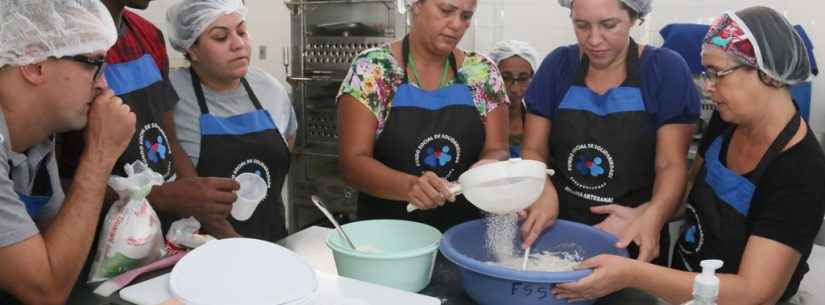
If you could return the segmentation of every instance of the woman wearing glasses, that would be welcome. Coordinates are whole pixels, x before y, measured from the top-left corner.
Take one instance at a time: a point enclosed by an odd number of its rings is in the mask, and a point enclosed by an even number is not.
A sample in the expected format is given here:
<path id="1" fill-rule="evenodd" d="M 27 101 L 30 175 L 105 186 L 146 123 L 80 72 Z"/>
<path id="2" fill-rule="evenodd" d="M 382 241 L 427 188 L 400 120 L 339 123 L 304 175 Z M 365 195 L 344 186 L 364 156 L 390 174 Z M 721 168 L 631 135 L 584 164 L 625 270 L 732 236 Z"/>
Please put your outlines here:
<path id="1" fill-rule="evenodd" d="M 578 44 L 558 48 L 547 57 L 534 77 L 525 97 L 528 113 L 523 149 L 523 158 L 547 161 L 557 172 L 537 202 L 528 210 L 522 231 L 528 247 L 538 235 L 556 217 L 596 226 L 620 237 L 619 247 L 636 244 L 628 249 L 634 257 L 647 261 L 656 258 L 667 245 L 666 223 L 677 208 L 683 195 L 687 172 L 686 157 L 690 138 L 699 115 L 699 97 L 685 60 L 673 51 L 637 44 L 629 35 L 631 28 L 650 12 L 651 0 L 561 0 L 560 4 L 571 9 L 571 17 Z M 663 255 L 660 264 L 667 261 Z"/>
<path id="2" fill-rule="evenodd" d="M 535 49 L 526 42 L 514 40 L 498 42 L 489 55 L 499 68 L 506 88 L 508 97 L 511 102 L 509 109 L 510 138 L 510 157 L 521 157 L 521 145 L 523 137 L 524 124 L 526 113 L 523 98 L 537 67 L 537 53 Z"/>
<path id="3" fill-rule="evenodd" d="M 718 304 L 773 304 L 788 300 L 797 292 L 800 282 L 808 269 L 807 260 L 825 212 L 825 156 L 807 123 L 801 118 L 791 97 L 788 86 L 808 80 L 811 70 L 805 47 L 787 20 L 774 10 L 763 7 L 753 7 L 722 16 L 711 27 L 704 40 L 702 60 L 706 69 L 705 88 L 718 107 L 717 113 L 725 123 L 718 133 L 710 131 L 704 135 L 710 144 L 700 152 L 704 157 L 704 163 L 688 199 L 687 217 L 673 259 L 674 270 L 612 256 L 600 256 L 584 262 L 583 266 L 596 268 L 593 275 L 576 283 L 560 285 L 555 292 L 563 298 L 595 298 L 628 286 L 640 288 L 663 298 L 671 304 L 679 304 L 691 298 L 691 285 L 703 259 L 720 259 L 725 262 L 721 270 Z"/>

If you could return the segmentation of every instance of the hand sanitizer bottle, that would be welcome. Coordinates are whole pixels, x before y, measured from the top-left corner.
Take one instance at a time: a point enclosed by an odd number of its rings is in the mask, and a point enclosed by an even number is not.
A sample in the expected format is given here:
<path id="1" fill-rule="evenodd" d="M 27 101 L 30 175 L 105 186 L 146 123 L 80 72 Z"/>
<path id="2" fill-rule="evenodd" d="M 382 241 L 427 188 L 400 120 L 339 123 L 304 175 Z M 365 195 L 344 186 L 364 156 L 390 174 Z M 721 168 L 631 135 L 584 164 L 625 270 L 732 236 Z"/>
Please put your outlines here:
<path id="1" fill-rule="evenodd" d="M 703 260 L 700 264 L 702 268 L 702 273 L 697 275 L 695 278 L 693 286 L 693 300 L 683 304 L 684 305 L 717 305 L 716 301 L 719 293 L 719 279 L 715 276 L 715 271 L 723 266 L 723 261 L 719 260 Z"/>

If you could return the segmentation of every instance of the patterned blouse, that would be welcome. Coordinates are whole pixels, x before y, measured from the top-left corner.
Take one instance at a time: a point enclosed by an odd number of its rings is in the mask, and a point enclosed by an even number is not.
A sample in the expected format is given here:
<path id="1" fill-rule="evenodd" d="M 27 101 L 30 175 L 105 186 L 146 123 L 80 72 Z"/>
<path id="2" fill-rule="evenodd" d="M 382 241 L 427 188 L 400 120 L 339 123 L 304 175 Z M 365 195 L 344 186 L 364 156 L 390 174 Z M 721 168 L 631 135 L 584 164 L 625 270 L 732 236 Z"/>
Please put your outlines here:
<path id="1" fill-rule="evenodd" d="M 394 94 L 396 90 L 402 83 L 404 79 L 404 69 L 393 56 L 389 45 L 367 50 L 358 55 L 354 60 L 346 78 L 343 82 L 336 99 L 345 94 L 352 96 L 355 100 L 361 103 L 374 114 L 378 122 L 376 137 L 380 134 L 384 127 L 389 114 Z M 492 111 L 501 104 L 510 105 L 502 78 L 495 64 L 484 55 L 472 52 L 467 54 L 464 61 L 458 71 L 458 75 L 447 84 L 461 83 L 469 86 L 473 95 L 475 105 L 484 121 L 487 114 Z M 409 84 L 416 85 L 413 81 Z"/>

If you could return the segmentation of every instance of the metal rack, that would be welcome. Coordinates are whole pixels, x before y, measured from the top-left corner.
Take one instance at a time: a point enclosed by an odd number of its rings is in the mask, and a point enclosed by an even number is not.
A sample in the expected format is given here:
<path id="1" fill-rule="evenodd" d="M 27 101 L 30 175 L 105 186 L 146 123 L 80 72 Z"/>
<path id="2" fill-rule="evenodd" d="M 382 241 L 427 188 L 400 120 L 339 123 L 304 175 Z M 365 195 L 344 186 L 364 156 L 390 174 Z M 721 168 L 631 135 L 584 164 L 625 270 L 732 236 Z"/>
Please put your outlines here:
<path id="1" fill-rule="evenodd" d="M 399 38 L 407 31 L 405 16 L 400 14 L 396 8 L 397 0 L 295 0 L 284 2 L 291 12 L 291 46 L 285 53 L 288 58 L 287 78 L 293 88 L 293 101 L 298 118 L 299 126 L 289 183 L 289 213 L 290 232 L 294 232 L 322 220 L 323 216 L 313 205 L 309 199 L 310 195 L 317 194 L 323 198 L 333 213 L 346 218 L 353 218 L 355 213 L 357 191 L 344 183 L 337 168 L 338 148 L 336 97 L 339 88 L 348 71 L 353 58 L 365 50 L 383 45 Z"/>

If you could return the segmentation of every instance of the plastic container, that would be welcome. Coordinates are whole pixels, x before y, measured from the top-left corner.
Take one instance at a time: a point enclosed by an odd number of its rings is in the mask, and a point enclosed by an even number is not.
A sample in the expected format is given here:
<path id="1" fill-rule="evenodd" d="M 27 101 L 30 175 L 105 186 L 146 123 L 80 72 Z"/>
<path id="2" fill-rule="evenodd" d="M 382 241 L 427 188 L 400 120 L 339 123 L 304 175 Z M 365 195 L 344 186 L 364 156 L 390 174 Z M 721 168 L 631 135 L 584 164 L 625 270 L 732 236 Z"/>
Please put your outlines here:
<path id="1" fill-rule="evenodd" d="M 687 302 L 682 305 L 717 305 L 716 301 L 718 297 L 720 283 L 719 279 L 716 275 L 716 270 L 723 266 L 723 261 L 719 260 L 702 260 L 700 264 L 702 268 L 702 272 L 695 276 L 693 287 L 693 300 Z"/>
<path id="2" fill-rule="evenodd" d="M 245 238 L 229 238 L 209 242 L 193 250 L 182 258 L 172 270 L 169 279 L 169 292 L 179 301 L 188 305 L 272 305 L 301 304 L 317 295 L 319 288 L 318 280 L 315 272 L 306 261 L 295 253 L 281 246 L 261 240 Z"/>
<path id="3" fill-rule="evenodd" d="M 564 300 L 557 300 L 552 294 L 552 289 L 555 284 L 575 281 L 590 274 L 593 270 L 581 270 L 570 272 L 539 272 L 514 270 L 506 267 L 485 263 L 494 259 L 485 246 L 485 233 L 488 226 L 483 218 L 463 223 L 452 228 L 445 233 L 440 248 L 443 255 L 457 266 L 464 290 L 473 300 L 482 305 L 497 305 L 501 304 L 526 305 L 571 304 Z M 553 226 L 541 234 L 533 246 L 533 252 L 537 253 L 549 249 L 558 249 L 559 245 L 575 244 L 580 251 L 579 254 L 585 259 L 602 254 L 613 254 L 627 257 L 627 252 L 623 249 L 615 248 L 616 238 L 610 234 L 587 225 L 561 220 L 557 220 Z M 594 300 L 572 303 L 575 304 L 593 304 Z M 513 242 L 521 244 L 521 240 Z"/>
<path id="4" fill-rule="evenodd" d="M 437 250 L 442 234 L 436 229 L 428 225 L 410 221 L 381 219 L 362 221 L 347 224 L 342 226 L 359 250 L 353 250 L 341 238 L 337 233 L 333 232 L 328 236 L 326 244 L 332 250 L 337 269 L 338 275 L 412 292 L 418 292 L 427 286 L 430 282 Z"/>
<path id="5" fill-rule="evenodd" d="M 242 173 L 234 179 L 240 184 L 240 188 L 237 192 L 237 200 L 234 202 L 230 213 L 232 217 L 239 221 L 244 221 L 250 218 L 259 204 L 265 197 L 267 193 L 267 184 L 265 180 L 259 176 L 253 173 Z"/>

